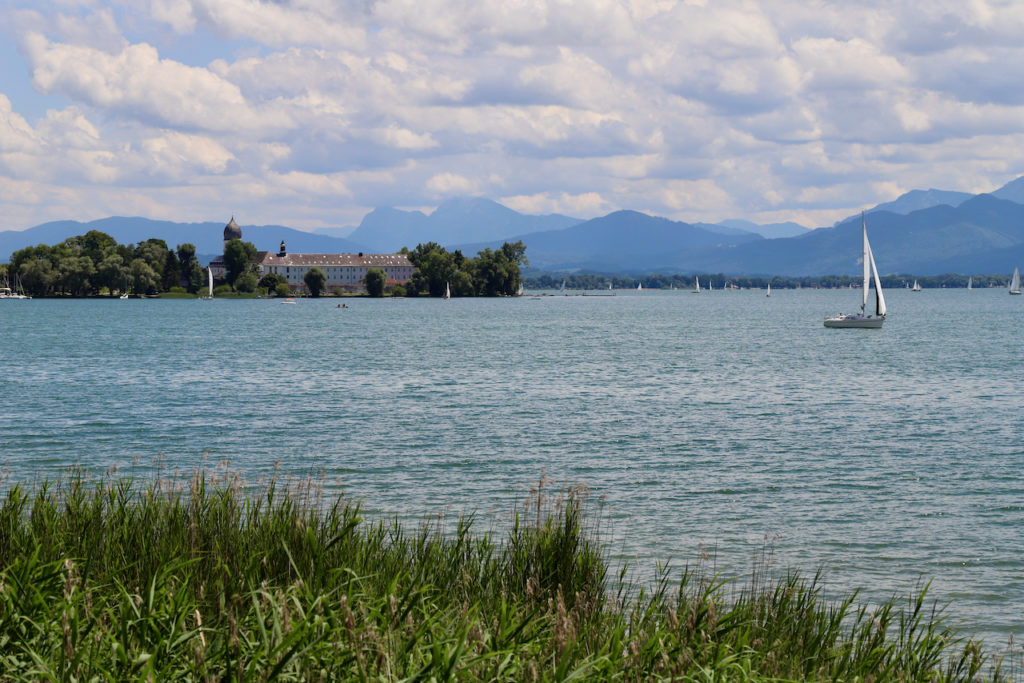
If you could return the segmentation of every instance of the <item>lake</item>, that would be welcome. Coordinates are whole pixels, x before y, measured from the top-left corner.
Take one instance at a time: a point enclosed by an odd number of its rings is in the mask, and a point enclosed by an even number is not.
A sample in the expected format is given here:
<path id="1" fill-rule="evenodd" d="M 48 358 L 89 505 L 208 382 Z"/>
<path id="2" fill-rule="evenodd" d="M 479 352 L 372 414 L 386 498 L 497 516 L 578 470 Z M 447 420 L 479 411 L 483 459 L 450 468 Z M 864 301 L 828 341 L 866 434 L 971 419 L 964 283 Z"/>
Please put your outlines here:
<path id="1" fill-rule="evenodd" d="M 762 547 L 772 548 L 774 569 L 824 570 L 829 591 L 863 587 L 868 600 L 908 594 L 927 579 L 955 623 L 998 644 L 1022 627 L 1024 599 L 1024 420 L 1021 394 L 1023 300 L 999 290 L 887 291 L 889 314 L 884 330 L 835 330 L 822 327 L 824 315 L 858 308 L 860 292 L 808 290 L 681 292 L 506 299 L 386 300 L 304 300 L 289 306 L 274 300 L 0 301 L 0 461 L 6 485 L 60 476 L 69 466 L 143 476 L 224 462 L 252 483 L 278 469 L 286 475 L 312 476 L 363 501 L 369 513 L 421 520 L 427 514 L 476 512 L 480 530 L 500 529 L 542 475 L 559 484 L 584 484 L 601 510 L 609 552 L 649 577 L 660 560 L 677 567 L 700 560 L 728 575 L 746 575 Z"/>

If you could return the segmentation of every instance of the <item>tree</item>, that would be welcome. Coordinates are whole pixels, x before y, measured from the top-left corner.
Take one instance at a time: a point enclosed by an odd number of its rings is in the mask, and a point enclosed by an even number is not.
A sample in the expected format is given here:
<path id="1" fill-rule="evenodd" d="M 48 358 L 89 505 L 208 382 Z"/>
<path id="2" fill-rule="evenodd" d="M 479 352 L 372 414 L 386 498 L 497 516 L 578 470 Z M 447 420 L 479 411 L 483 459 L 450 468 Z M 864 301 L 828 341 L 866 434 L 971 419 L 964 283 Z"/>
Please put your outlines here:
<path id="1" fill-rule="evenodd" d="M 312 267 L 305 272 L 303 279 L 312 297 L 319 297 L 322 291 L 324 291 L 326 284 L 326 275 L 322 270 L 316 267 Z"/>
<path id="2" fill-rule="evenodd" d="M 149 264 L 142 258 L 135 258 L 131 263 L 129 267 L 133 291 L 139 294 L 154 292 L 159 281 L 159 276 Z"/>
<path id="3" fill-rule="evenodd" d="M 185 243 L 177 246 L 177 254 L 179 265 L 179 269 L 181 276 L 185 281 L 188 292 L 195 293 L 204 286 L 203 270 L 196 257 L 196 249 L 194 245 L 190 243 Z"/>
<path id="4" fill-rule="evenodd" d="M 124 260 L 115 247 L 106 249 L 96 268 L 95 281 L 99 287 L 106 287 L 112 297 L 115 290 L 124 291 L 127 285 L 128 269 L 125 265 Z"/>
<path id="5" fill-rule="evenodd" d="M 142 259 L 154 273 L 156 280 L 148 289 L 154 290 L 161 286 L 163 279 L 164 271 L 170 252 L 165 241 L 161 239 L 151 238 L 139 243 L 136 247 L 133 255 L 134 259 Z"/>
<path id="6" fill-rule="evenodd" d="M 386 275 L 384 271 L 378 268 L 370 268 L 367 271 L 363 281 L 366 287 L 368 294 L 372 297 L 382 297 L 383 295 L 386 283 Z"/>
<path id="7" fill-rule="evenodd" d="M 239 239 L 232 239 L 225 246 L 223 255 L 226 273 L 225 279 L 229 285 L 234 286 L 236 279 L 244 272 L 251 269 L 256 256 L 257 250 L 253 244 Z"/>
<path id="8" fill-rule="evenodd" d="M 258 281 L 258 287 L 259 287 L 273 293 L 276 289 L 279 283 L 283 283 L 287 284 L 287 280 L 284 276 L 274 273 L 267 273 Z"/>
<path id="9" fill-rule="evenodd" d="M 170 291 L 171 288 L 180 285 L 182 272 L 179 260 L 174 251 L 168 249 L 166 253 L 164 267 L 161 282 L 161 287 L 163 291 Z"/>
<path id="10" fill-rule="evenodd" d="M 258 284 L 257 276 L 250 270 L 239 275 L 235 282 L 235 288 L 237 291 L 247 293 L 254 292 Z"/>
<path id="11" fill-rule="evenodd" d="M 292 296 L 292 292 L 290 286 L 285 282 L 279 282 L 274 289 L 274 293 L 276 297 L 280 297 L 285 298 Z"/>

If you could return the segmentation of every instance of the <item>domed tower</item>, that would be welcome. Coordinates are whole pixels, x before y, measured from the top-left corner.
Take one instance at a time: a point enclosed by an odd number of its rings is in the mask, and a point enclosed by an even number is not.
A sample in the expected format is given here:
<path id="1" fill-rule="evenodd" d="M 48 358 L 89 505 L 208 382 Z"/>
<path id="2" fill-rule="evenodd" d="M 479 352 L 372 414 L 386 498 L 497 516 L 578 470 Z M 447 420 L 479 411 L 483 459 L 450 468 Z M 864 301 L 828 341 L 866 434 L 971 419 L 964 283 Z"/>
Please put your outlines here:
<path id="1" fill-rule="evenodd" d="M 232 216 L 228 224 L 225 226 L 223 234 L 224 243 L 225 247 L 230 240 L 235 239 L 242 239 L 242 233 L 241 229 Z"/>

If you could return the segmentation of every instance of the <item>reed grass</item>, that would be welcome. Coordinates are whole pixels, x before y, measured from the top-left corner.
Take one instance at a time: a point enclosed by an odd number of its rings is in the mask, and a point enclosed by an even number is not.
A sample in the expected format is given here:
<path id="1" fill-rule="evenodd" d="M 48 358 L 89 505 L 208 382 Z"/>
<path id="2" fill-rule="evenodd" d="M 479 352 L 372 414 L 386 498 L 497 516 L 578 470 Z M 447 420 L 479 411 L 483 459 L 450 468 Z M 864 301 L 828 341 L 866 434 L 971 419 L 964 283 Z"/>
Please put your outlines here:
<path id="1" fill-rule="evenodd" d="M 631 584 L 625 569 L 611 575 L 584 490 L 570 489 L 551 496 L 541 486 L 516 513 L 506 532 L 474 533 L 472 516 L 459 518 L 451 530 L 434 521 L 409 530 L 397 522 L 365 521 L 358 502 L 326 497 L 314 484 L 271 480 L 254 493 L 233 479 L 197 472 L 187 484 L 110 478 L 95 482 L 76 472 L 58 482 L 8 488 L 0 505 L 0 680 L 569 680 L 946 681 L 1000 678 L 998 666 L 976 642 L 959 638 L 927 599 L 926 588 L 906 601 L 893 600 L 872 608 L 859 606 L 856 593 L 838 601 L 823 599 L 819 579 L 790 574 L 776 579 L 757 571 L 742 588 L 696 569 L 684 569 L 676 580 L 664 572 L 650 585 Z"/>

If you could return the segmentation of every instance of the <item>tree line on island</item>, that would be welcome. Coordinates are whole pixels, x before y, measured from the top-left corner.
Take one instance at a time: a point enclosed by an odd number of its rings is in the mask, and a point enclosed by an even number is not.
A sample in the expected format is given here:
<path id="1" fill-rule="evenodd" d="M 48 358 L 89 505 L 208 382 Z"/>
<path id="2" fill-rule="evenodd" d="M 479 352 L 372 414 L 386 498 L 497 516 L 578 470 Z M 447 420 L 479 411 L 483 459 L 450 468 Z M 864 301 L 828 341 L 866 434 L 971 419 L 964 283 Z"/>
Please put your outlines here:
<path id="1" fill-rule="evenodd" d="M 112 236 L 92 229 L 86 234 L 69 238 L 57 244 L 27 247 L 14 252 L 8 264 L 0 264 L 0 281 L 16 280 L 27 294 L 36 297 L 63 297 L 116 296 L 126 293 L 150 296 L 166 294 L 196 295 L 207 286 L 207 276 L 197 257 L 195 244 L 185 243 L 171 249 L 163 239 L 149 239 L 134 245 L 119 244 Z M 429 242 L 403 251 L 414 267 L 413 277 L 406 285 L 396 284 L 389 289 L 392 296 L 442 296 L 447 288 L 454 297 L 513 295 L 522 283 L 521 267 L 527 264 L 522 242 L 507 243 L 497 250 L 484 249 L 474 258 L 468 258 L 459 251 L 449 252 L 435 242 Z M 270 273 L 260 277 L 256 262 L 257 248 L 250 242 L 234 239 L 225 244 L 223 259 L 226 273 L 215 290 L 216 296 L 245 296 L 266 295 L 288 297 L 296 295 L 284 276 Z M 381 268 L 369 268 L 363 280 L 368 295 L 378 297 L 388 294 L 386 273 Z M 303 275 L 309 296 L 319 297 L 327 293 L 327 277 L 322 269 L 313 266 Z"/>

